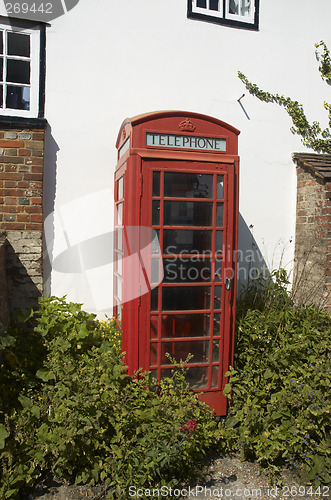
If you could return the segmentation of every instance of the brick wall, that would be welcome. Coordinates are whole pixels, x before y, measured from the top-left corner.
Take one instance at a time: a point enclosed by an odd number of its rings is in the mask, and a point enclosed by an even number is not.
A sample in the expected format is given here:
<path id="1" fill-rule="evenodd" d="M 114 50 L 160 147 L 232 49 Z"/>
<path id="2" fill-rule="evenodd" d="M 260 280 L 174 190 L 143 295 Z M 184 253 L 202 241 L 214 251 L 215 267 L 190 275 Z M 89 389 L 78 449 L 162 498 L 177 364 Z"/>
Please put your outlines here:
<path id="1" fill-rule="evenodd" d="M 0 129 L 0 231 L 6 231 L 7 288 L 8 301 L 10 312 L 21 307 L 35 307 L 37 299 L 42 293 L 43 286 L 42 271 L 42 228 L 43 224 L 42 201 L 43 166 L 44 146 L 44 129 L 4 129 Z"/>
<path id="2" fill-rule="evenodd" d="M 330 230 L 331 212 L 330 196 L 331 192 L 331 183 L 324 178 L 319 176 L 305 167 L 297 166 L 297 201 L 296 226 L 295 259 L 293 289 L 296 300 L 300 303 L 315 303 L 324 307 L 331 313 L 331 269 L 330 265 L 331 253 L 331 234 Z"/>
<path id="3" fill-rule="evenodd" d="M 0 332 L 1 330 L 1 326 L 6 325 L 8 321 L 8 307 L 7 290 L 6 267 L 6 251 L 5 253 L 6 234 L 0 231 Z"/>

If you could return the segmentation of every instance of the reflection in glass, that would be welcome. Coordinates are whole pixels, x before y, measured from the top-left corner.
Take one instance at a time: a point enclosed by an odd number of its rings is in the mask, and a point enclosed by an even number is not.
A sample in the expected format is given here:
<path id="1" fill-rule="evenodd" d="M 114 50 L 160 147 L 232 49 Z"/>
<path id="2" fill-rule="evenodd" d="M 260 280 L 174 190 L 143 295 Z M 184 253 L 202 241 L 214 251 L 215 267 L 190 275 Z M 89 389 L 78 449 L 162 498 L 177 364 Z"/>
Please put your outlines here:
<path id="1" fill-rule="evenodd" d="M 218 254 L 222 253 L 223 249 L 223 231 L 216 231 L 216 254 Z"/>
<path id="2" fill-rule="evenodd" d="M 160 201 L 156 200 L 153 200 L 152 205 L 152 225 L 159 225 L 160 223 Z"/>
<path id="3" fill-rule="evenodd" d="M 118 225 L 122 225 L 123 208 L 123 203 L 119 203 L 118 205 L 117 203 L 117 223 Z"/>
<path id="4" fill-rule="evenodd" d="M 164 177 L 164 195 L 170 197 L 199 198 L 213 198 L 213 175 L 211 174 L 181 173 L 177 172 L 165 172 Z"/>
<path id="5" fill-rule="evenodd" d="M 193 287 L 187 287 L 183 288 L 173 287 L 163 287 L 162 308 L 164 311 L 169 310 L 194 310 L 209 309 L 210 305 L 210 287 L 198 286 Z"/>
<path id="6" fill-rule="evenodd" d="M 221 325 L 220 321 L 221 317 L 220 313 L 216 313 L 214 314 L 214 318 L 213 335 L 216 336 L 220 336 L 220 331 Z"/>
<path id="7" fill-rule="evenodd" d="M 116 229 L 117 249 L 122 251 L 123 249 L 123 229 L 121 228 L 117 228 L 119 229 Z"/>
<path id="8" fill-rule="evenodd" d="M 218 203 L 217 205 L 216 222 L 216 226 L 220 227 L 223 226 L 223 203 Z"/>
<path id="9" fill-rule="evenodd" d="M 157 311 L 158 309 L 158 294 L 159 290 L 157 286 L 156 288 L 152 289 L 151 292 L 151 310 L 153 311 Z"/>
<path id="10" fill-rule="evenodd" d="M 153 232 L 153 237 L 151 245 L 151 253 L 154 254 L 158 254 L 160 250 L 159 237 L 159 229 L 154 229 Z"/>
<path id="11" fill-rule="evenodd" d="M 208 255 L 209 251 L 211 254 L 212 238 L 212 234 L 211 230 L 184 230 L 177 229 L 173 230 L 169 229 L 165 229 L 163 233 L 163 252 L 167 254 L 189 253 L 202 254 Z"/>
<path id="12" fill-rule="evenodd" d="M 193 356 L 189 361 L 189 363 L 201 363 L 208 362 L 209 358 L 209 341 L 175 341 L 173 342 L 165 342 L 161 344 L 161 364 L 173 364 L 173 358 L 178 362 L 186 360 L 189 354 L 192 354 Z M 168 353 L 170 357 L 166 355 Z"/>
<path id="13" fill-rule="evenodd" d="M 160 172 L 154 171 L 153 174 L 153 196 L 160 196 Z"/>
<path id="14" fill-rule="evenodd" d="M 117 274 L 122 275 L 123 270 L 123 266 L 122 255 L 117 253 L 116 262 L 117 260 Z"/>
<path id="15" fill-rule="evenodd" d="M 151 339 L 156 339 L 158 336 L 158 317 L 156 316 L 151 316 L 151 323 L 150 327 L 151 327 L 150 331 L 150 335 Z"/>
<path id="16" fill-rule="evenodd" d="M 21 56 L 26 57 L 30 57 L 30 35 L 8 32 L 8 55 Z"/>
<path id="17" fill-rule="evenodd" d="M 213 343 L 213 348 L 212 361 L 215 362 L 219 362 L 220 354 L 220 342 L 219 340 L 217 341 L 214 340 Z"/>
<path id="18" fill-rule="evenodd" d="M 241 15 L 243 16 L 250 17 L 251 15 L 251 9 L 252 3 L 251 5 L 251 0 L 242 0 L 241 7 Z"/>
<path id="19" fill-rule="evenodd" d="M 213 366 L 212 369 L 212 378 L 211 385 L 213 388 L 218 386 L 218 381 L 219 367 L 217 366 Z"/>
<path id="20" fill-rule="evenodd" d="M 30 108 L 30 87 L 21 86 L 7 85 L 6 106 L 8 108 L 14 109 L 29 110 Z"/>
<path id="21" fill-rule="evenodd" d="M 215 286 L 214 299 L 214 308 L 216 309 L 220 309 L 221 307 L 221 286 Z"/>
<path id="22" fill-rule="evenodd" d="M 217 199 L 223 199 L 224 195 L 224 176 L 222 175 L 217 175 Z"/>
<path id="23" fill-rule="evenodd" d="M 0 61 L 0 80 L 2 83 L 3 79 L 3 59 L 1 56 Z"/>
<path id="24" fill-rule="evenodd" d="M 192 390 L 193 389 L 203 389 L 208 387 L 208 367 L 201 367 L 190 367 L 186 374 L 186 378 Z M 169 369 L 161 369 L 161 378 L 170 377 L 172 369 L 168 368 Z"/>
<path id="25" fill-rule="evenodd" d="M 118 200 L 121 200 L 123 197 L 123 177 L 121 177 L 118 181 Z"/>
<path id="26" fill-rule="evenodd" d="M 120 302 L 124 301 L 123 300 L 122 293 L 122 281 L 118 276 L 116 280 L 117 284 L 117 291 L 116 295 Z"/>
<path id="27" fill-rule="evenodd" d="M 4 31 L 0 30 L 0 54 L 3 54 L 3 32 Z"/>
<path id="28" fill-rule="evenodd" d="M 238 14 L 239 12 L 239 0 L 229 0 L 229 13 L 232 14 Z"/>
<path id="29" fill-rule="evenodd" d="M 10 82 L 15 83 L 30 84 L 30 62 L 28 61 L 11 59 L 7 59 L 7 81 Z"/>
<path id="30" fill-rule="evenodd" d="M 153 258 L 151 261 L 151 283 L 159 283 L 159 259 L 157 258 Z"/>
<path id="31" fill-rule="evenodd" d="M 211 282 L 211 263 L 210 259 L 201 259 L 197 262 L 197 258 L 187 259 L 182 258 L 176 259 L 172 258 L 163 260 L 164 268 L 164 277 L 163 281 L 166 283 L 200 282 Z"/>
<path id="32" fill-rule="evenodd" d="M 220 259 L 216 259 L 215 262 L 215 281 L 217 282 L 221 282 L 222 280 L 222 262 L 224 262 Z"/>
<path id="33" fill-rule="evenodd" d="M 171 314 L 162 316 L 161 336 L 162 338 L 181 337 L 188 337 L 209 336 L 210 320 L 210 314 Z"/>
<path id="34" fill-rule="evenodd" d="M 150 343 L 150 365 L 157 365 L 157 344 Z"/>
<path id="35" fill-rule="evenodd" d="M 205 203 L 189 201 L 164 201 L 164 225 L 183 226 L 212 226 L 212 203 Z"/>

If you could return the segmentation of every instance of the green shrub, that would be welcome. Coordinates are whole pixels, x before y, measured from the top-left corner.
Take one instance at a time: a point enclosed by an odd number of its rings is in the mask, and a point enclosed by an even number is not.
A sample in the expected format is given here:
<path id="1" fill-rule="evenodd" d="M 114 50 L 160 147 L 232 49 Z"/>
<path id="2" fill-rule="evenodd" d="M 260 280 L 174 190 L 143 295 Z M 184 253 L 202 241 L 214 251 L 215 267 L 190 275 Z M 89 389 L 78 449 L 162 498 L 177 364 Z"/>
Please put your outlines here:
<path id="1" fill-rule="evenodd" d="M 112 319 L 99 323 L 93 315 L 82 311 L 79 305 L 66 303 L 64 299 L 42 298 L 37 316 L 37 325 L 34 329 L 35 334 L 41 336 L 47 354 L 42 367 L 36 372 L 40 383 L 18 395 L 21 408 L 14 408 L 0 427 L 0 456 L 3 475 L 0 484 L 0 498 L 13 498 L 23 486 L 32 486 L 43 474 L 50 472 L 59 477 L 75 480 L 79 484 L 91 484 L 104 483 L 109 487 L 108 498 L 127 498 L 128 486 L 173 485 L 199 471 L 197 465 L 208 448 L 216 443 L 218 437 L 216 424 L 211 411 L 205 404 L 199 402 L 196 395 L 186 386 L 184 370 L 180 367 L 174 370 L 172 377 L 158 384 L 146 374 L 139 373 L 135 378 L 129 377 L 122 362 L 120 350 L 120 338 Z"/>
<path id="2" fill-rule="evenodd" d="M 286 291 L 287 281 L 285 271 L 274 272 L 269 278 L 261 278 L 245 292 L 239 304 L 240 315 L 238 319 L 235 358 L 236 362 L 235 369 L 228 373 L 232 377 L 224 392 L 229 393 L 232 386 L 232 399 L 230 412 L 224 433 L 230 448 L 240 450 L 243 458 L 255 458 L 268 467 L 270 472 L 277 472 L 280 465 L 286 464 L 295 470 L 307 480 L 313 481 L 315 485 L 331 483 L 330 399 L 331 371 L 331 342 L 330 338 L 331 320 L 329 315 L 312 305 L 303 307 L 295 307 Z"/>

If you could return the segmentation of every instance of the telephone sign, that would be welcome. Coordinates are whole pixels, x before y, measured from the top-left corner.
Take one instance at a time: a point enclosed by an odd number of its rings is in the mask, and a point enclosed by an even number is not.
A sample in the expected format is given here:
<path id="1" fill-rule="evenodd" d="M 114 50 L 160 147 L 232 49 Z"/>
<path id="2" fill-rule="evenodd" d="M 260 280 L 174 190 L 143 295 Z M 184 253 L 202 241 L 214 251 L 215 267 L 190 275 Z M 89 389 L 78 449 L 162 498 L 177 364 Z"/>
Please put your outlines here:
<path id="1" fill-rule="evenodd" d="M 192 389 L 199 393 L 199 398 L 210 406 L 217 415 L 225 415 L 228 402 L 222 391 L 227 381 L 224 375 L 233 361 L 237 239 L 238 215 L 238 176 L 239 160 L 237 152 L 239 130 L 215 118 L 190 112 L 164 111 L 145 114 L 123 121 L 117 140 L 118 160 L 115 175 L 115 208 L 114 309 L 117 325 L 122 332 L 122 346 L 130 375 L 139 369 L 148 371 L 159 380 L 171 374 L 174 361 L 186 360 L 188 381 Z"/>

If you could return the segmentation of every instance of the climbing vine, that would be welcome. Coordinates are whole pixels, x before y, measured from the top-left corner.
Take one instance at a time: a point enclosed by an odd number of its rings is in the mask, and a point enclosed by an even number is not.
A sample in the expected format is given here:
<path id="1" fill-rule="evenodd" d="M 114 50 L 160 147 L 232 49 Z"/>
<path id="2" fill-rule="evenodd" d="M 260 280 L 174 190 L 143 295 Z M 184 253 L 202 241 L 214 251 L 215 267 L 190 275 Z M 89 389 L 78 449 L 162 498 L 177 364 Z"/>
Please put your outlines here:
<path id="1" fill-rule="evenodd" d="M 302 136 L 302 143 L 317 152 L 324 153 L 331 153 L 331 104 L 324 101 L 324 107 L 328 113 L 329 126 L 323 130 L 319 122 L 314 121 L 310 124 L 304 112 L 303 105 L 296 101 L 282 95 L 269 93 L 262 90 L 255 84 L 251 83 L 243 73 L 238 72 L 238 76 L 245 86 L 248 91 L 262 101 L 267 102 L 273 102 L 283 106 L 292 120 L 293 125 L 290 132 Z M 319 69 L 322 79 L 331 84 L 331 62 L 330 53 L 325 43 L 322 41 L 314 45 L 317 49 L 323 47 L 323 52 L 319 56 L 320 65 Z"/>

